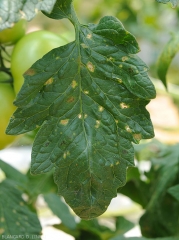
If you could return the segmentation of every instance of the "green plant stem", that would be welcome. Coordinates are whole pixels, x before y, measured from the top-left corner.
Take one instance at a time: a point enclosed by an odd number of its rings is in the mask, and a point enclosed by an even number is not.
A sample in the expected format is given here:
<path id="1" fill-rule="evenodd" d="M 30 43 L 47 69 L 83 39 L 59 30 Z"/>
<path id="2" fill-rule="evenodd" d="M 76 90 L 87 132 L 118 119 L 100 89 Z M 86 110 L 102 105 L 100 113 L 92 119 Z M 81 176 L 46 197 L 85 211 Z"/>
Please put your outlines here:
<path id="1" fill-rule="evenodd" d="M 69 19 L 70 21 L 74 26 L 75 27 L 76 39 L 77 41 L 79 38 L 80 24 L 80 23 L 75 10 L 74 7 L 73 3 L 72 5 L 71 3 L 71 15 Z"/>

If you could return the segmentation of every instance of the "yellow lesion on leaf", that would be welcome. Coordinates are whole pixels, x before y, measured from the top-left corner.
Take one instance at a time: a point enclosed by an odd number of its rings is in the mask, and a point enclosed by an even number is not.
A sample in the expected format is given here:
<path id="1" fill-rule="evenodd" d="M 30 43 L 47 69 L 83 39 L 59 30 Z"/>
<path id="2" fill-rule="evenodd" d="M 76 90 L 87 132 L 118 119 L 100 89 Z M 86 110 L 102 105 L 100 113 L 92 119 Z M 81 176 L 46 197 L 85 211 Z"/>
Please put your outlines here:
<path id="1" fill-rule="evenodd" d="M 78 118 L 81 119 L 82 118 L 82 114 L 78 114 Z"/>
<path id="2" fill-rule="evenodd" d="M 127 125 L 125 128 L 127 132 L 132 133 L 132 132 L 131 128 Z"/>
<path id="3" fill-rule="evenodd" d="M 117 80 L 120 84 L 123 83 L 122 79 L 118 78 L 117 79 Z"/>
<path id="4" fill-rule="evenodd" d="M 122 59 L 123 62 L 128 60 L 128 57 L 127 56 L 123 56 Z"/>
<path id="5" fill-rule="evenodd" d="M 120 107 L 123 109 L 129 108 L 130 106 L 125 103 L 121 102 L 123 103 L 120 103 Z"/>
<path id="6" fill-rule="evenodd" d="M 73 89 L 77 87 L 78 84 L 77 83 L 74 79 L 71 84 L 71 85 Z"/>
<path id="7" fill-rule="evenodd" d="M 90 72 L 94 72 L 95 68 L 95 66 L 90 62 L 88 62 L 87 65 L 87 67 Z"/>
<path id="8" fill-rule="evenodd" d="M 53 78 L 51 78 L 47 80 L 44 85 L 49 85 L 53 83 Z"/>
<path id="9" fill-rule="evenodd" d="M 36 8 L 34 9 L 36 10 L 34 10 L 36 14 L 40 11 Z"/>
<path id="10" fill-rule="evenodd" d="M 104 108 L 101 106 L 99 106 L 99 112 L 103 112 Z"/>
<path id="11" fill-rule="evenodd" d="M 114 62 L 116 60 L 112 57 L 110 57 L 106 59 L 108 60 L 106 61 L 110 61 Z"/>
<path id="12" fill-rule="evenodd" d="M 65 158 L 71 154 L 69 153 L 71 152 L 68 151 L 64 152 L 63 157 L 65 159 L 67 159 Z"/>
<path id="13" fill-rule="evenodd" d="M 68 124 L 69 120 L 70 119 L 64 119 L 60 121 L 60 125 L 61 124 L 65 126 Z"/>
<path id="14" fill-rule="evenodd" d="M 100 121 L 98 120 L 96 120 L 96 123 L 95 128 L 99 128 L 100 124 Z"/>
<path id="15" fill-rule="evenodd" d="M 87 38 L 90 39 L 92 38 L 92 34 L 87 34 Z"/>
<path id="16" fill-rule="evenodd" d="M 5 222 L 5 220 L 2 216 L 0 220 L 1 222 Z"/>

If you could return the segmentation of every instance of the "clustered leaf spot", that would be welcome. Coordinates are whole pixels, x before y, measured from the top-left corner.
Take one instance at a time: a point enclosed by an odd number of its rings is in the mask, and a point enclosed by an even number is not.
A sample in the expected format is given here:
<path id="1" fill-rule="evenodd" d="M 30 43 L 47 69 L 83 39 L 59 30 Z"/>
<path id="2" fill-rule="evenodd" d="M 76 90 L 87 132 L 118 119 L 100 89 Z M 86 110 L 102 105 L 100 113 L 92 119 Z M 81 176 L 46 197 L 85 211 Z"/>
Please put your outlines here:
<path id="1" fill-rule="evenodd" d="M 88 62 L 87 65 L 87 67 L 90 72 L 94 72 L 95 68 L 93 64 L 90 62 Z"/>
<path id="2" fill-rule="evenodd" d="M 89 94 L 89 91 L 87 90 L 84 91 L 85 94 Z"/>
<path id="3" fill-rule="evenodd" d="M 118 66 L 121 68 L 124 66 L 121 64 Z"/>
<path id="4" fill-rule="evenodd" d="M 81 119 L 82 119 L 82 114 L 78 114 L 78 118 Z"/>
<path id="5" fill-rule="evenodd" d="M 130 106 L 125 103 L 121 102 L 123 103 L 120 103 L 120 107 L 123 109 L 129 108 Z"/>
<path id="6" fill-rule="evenodd" d="M 121 163 L 118 161 L 117 160 L 116 165 L 119 165 Z"/>
<path id="7" fill-rule="evenodd" d="M 65 120 L 61 120 L 60 123 L 61 124 L 65 126 L 68 124 L 69 120 L 70 119 L 63 119 Z"/>
<path id="8" fill-rule="evenodd" d="M 53 83 L 53 78 L 50 78 L 50 79 L 46 81 L 44 85 L 49 85 Z"/>

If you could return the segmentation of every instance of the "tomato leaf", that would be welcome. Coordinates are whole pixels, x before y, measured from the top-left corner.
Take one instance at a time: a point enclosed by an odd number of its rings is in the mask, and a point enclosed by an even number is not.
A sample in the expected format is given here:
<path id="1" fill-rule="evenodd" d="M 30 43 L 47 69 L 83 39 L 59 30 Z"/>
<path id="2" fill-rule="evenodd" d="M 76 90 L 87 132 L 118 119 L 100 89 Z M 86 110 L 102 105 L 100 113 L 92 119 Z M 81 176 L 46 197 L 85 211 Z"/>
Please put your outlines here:
<path id="1" fill-rule="evenodd" d="M 50 209 L 51 209 L 54 214 L 60 218 L 63 224 L 71 230 L 74 230 L 76 227 L 76 223 L 74 218 L 71 214 L 68 207 L 67 206 L 61 199 L 60 197 L 55 194 L 51 193 L 47 193 L 49 194 L 44 194 L 43 196 Z"/>
<path id="2" fill-rule="evenodd" d="M 48 13 L 50 13 L 51 12 L 56 1 L 57 0 L 40 0 L 42 1 L 36 0 L 10 0 L 1 0 L 0 3 L 0 18 L 1 22 L 0 27 L 0 31 L 4 29 L 12 27 L 12 26 L 22 18 L 27 20 L 28 21 L 29 21 L 35 17 L 38 12 L 42 10 Z"/>
<path id="3" fill-rule="evenodd" d="M 179 171 L 178 167 L 179 163 L 179 144 L 177 144 L 167 148 L 154 159 L 152 161 L 153 182 L 151 182 L 152 186 L 151 197 L 149 202 L 146 208 L 145 214 L 141 217 L 140 222 L 141 230 L 143 235 L 147 237 L 162 237 L 174 235 L 178 234 L 179 225 L 178 221 L 179 215 L 179 203 L 172 197 L 168 194 L 168 190 L 173 186 L 177 185 L 179 182 L 178 175 L 179 177 Z M 165 221 L 162 220 L 165 219 Z"/>
<path id="4" fill-rule="evenodd" d="M 179 202 L 179 184 L 177 185 L 176 185 L 168 189 L 168 193 L 171 195 Z"/>
<path id="5" fill-rule="evenodd" d="M 7 163 L 3 161 L 0 158 L 0 169 L 5 173 L 6 177 L 7 178 L 13 180 L 13 181 L 18 183 L 18 186 L 20 183 L 20 186 L 25 187 L 26 183 L 27 185 L 28 180 L 27 176 L 23 174 L 13 167 Z"/>
<path id="6" fill-rule="evenodd" d="M 71 18 L 72 4 L 72 0 L 56 0 L 56 2 L 53 9 L 50 13 L 44 12 L 43 13 L 50 18 L 57 19 L 61 19 L 66 18 L 70 19 Z"/>
<path id="7" fill-rule="evenodd" d="M 17 189 L 14 184 L 10 180 L 6 180 L 0 183 L 0 217 L 1 221 L 0 228 L 0 232 L 1 236 L 6 235 L 18 235 L 27 236 L 28 234 L 28 239 L 33 239 L 34 235 L 38 235 L 40 240 L 41 230 L 42 230 L 38 219 L 36 213 L 32 212 L 27 205 L 25 201 L 21 198 L 22 192 Z"/>
<path id="8" fill-rule="evenodd" d="M 31 171 L 34 174 L 46 173 L 55 167 L 55 181 L 58 186 L 59 192 L 80 218 L 88 219 L 98 216 L 106 210 L 112 198 L 116 196 L 116 189 L 126 183 L 126 167 L 133 166 L 134 150 L 131 142 L 139 143 L 140 139 L 146 139 L 154 136 L 153 128 L 149 114 L 145 108 L 151 98 L 155 98 L 155 89 L 147 74 L 147 67 L 139 57 L 133 54 L 139 51 L 138 45 L 133 35 L 126 31 L 120 21 L 113 17 L 103 17 L 98 24 L 78 25 L 79 30 L 76 34 L 76 41 L 51 51 L 33 65 L 25 74 L 25 82 L 17 97 L 15 104 L 18 108 L 12 117 L 7 130 L 7 134 L 20 134 L 42 126 L 37 134 L 33 145 Z"/>
<path id="9" fill-rule="evenodd" d="M 173 32 L 172 37 L 168 43 L 166 45 L 164 49 L 159 57 L 158 61 L 157 70 L 158 75 L 161 80 L 166 88 L 167 88 L 167 84 L 166 75 L 169 67 L 172 61 L 176 54 L 179 50 L 179 34 L 174 34 Z"/>
<path id="10" fill-rule="evenodd" d="M 173 8 L 177 7 L 178 3 L 178 0 L 155 0 L 160 3 L 164 3 L 165 4 L 170 2 L 171 3 Z"/>

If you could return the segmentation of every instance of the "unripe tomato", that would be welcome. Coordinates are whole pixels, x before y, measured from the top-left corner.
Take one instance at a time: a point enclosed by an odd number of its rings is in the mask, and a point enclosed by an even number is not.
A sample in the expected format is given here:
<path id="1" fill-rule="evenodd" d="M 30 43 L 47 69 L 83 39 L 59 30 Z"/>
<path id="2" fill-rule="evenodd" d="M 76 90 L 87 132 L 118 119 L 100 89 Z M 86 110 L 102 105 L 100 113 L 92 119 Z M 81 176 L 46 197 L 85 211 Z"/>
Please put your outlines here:
<path id="1" fill-rule="evenodd" d="M 15 98 L 15 94 L 11 84 L 7 83 L 1 83 L 2 80 L 6 80 L 1 78 L 0 79 L 0 150 L 4 148 L 15 140 L 16 136 L 12 136 L 6 135 L 5 131 L 8 124 L 11 116 L 15 110 L 16 109 L 14 105 L 13 106 L 13 102 Z"/>
<path id="2" fill-rule="evenodd" d="M 17 23 L 11 28 L 6 29 L 0 32 L 0 44 L 11 45 L 13 45 L 15 43 L 21 38 L 25 35 L 27 22 L 25 20 L 21 20 Z"/>
<path id="3" fill-rule="evenodd" d="M 36 31 L 28 34 L 18 41 L 13 50 L 11 60 L 11 70 L 14 80 L 14 89 L 16 94 L 18 93 L 24 81 L 23 74 L 30 68 L 32 64 L 42 57 L 51 50 L 67 43 L 67 41 L 61 38 L 53 33 L 43 30 L 39 31 Z"/>

